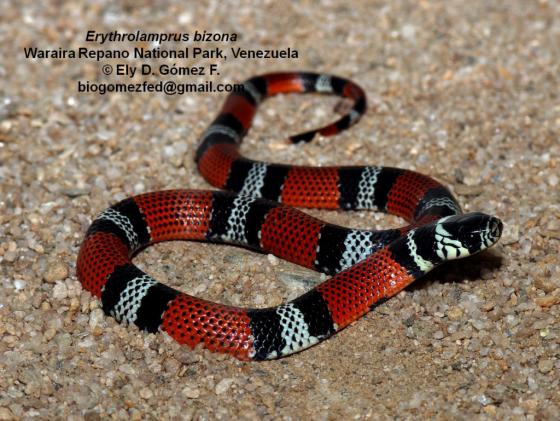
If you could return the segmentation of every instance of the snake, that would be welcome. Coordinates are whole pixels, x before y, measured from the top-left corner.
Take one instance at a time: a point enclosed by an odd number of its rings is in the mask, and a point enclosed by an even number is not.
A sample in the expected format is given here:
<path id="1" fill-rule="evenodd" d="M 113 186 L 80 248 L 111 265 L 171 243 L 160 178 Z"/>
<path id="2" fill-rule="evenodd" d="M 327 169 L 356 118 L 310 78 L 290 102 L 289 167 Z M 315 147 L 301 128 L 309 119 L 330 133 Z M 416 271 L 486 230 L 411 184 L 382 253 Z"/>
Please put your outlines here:
<path id="1" fill-rule="evenodd" d="M 315 345 L 343 329 L 444 262 L 473 255 L 495 245 L 502 233 L 502 222 L 497 217 L 478 212 L 464 213 L 449 189 L 433 178 L 411 170 L 379 166 L 303 166 L 261 162 L 244 157 L 240 152 L 240 146 L 251 125 L 259 105 L 268 98 L 277 94 L 308 93 L 335 95 L 348 103 L 345 115 L 326 126 L 288 137 L 290 143 L 307 143 L 319 136 L 331 136 L 354 125 L 366 112 L 366 94 L 358 84 L 339 76 L 308 72 L 275 72 L 253 77 L 244 82 L 241 89 L 229 93 L 218 115 L 202 134 L 194 157 L 198 170 L 207 181 L 221 190 L 178 189 L 149 192 L 124 199 L 101 212 L 90 225 L 78 252 L 77 275 L 84 288 L 100 299 L 103 312 L 120 322 L 150 333 L 164 332 L 183 345 L 231 355 L 237 359 L 259 361 L 285 357 Z M 133 264 L 132 259 L 139 251 L 155 243 L 172 240 L 189 240 L 236 245 L 266 254 L 324 273 L 330 277 L 296 298 L 277 306 L 264 308 L 244 308 L 195 297 L 159 282 Z M 296 208 L 381 211 L 403 218 L 408 225 L 383 230 L 351 229 L 322 221 Z"/>

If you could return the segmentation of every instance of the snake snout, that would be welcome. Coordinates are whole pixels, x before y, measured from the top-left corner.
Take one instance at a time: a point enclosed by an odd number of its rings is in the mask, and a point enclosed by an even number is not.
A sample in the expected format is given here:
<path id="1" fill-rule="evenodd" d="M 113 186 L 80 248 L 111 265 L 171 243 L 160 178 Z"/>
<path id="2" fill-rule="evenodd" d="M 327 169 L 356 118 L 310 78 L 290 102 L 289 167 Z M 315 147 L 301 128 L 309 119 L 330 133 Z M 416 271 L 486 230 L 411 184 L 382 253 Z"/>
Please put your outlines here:
<path id="1" fill-rule="evenodd" d="M 503 224 L 501 220 L 495 217 L 491 216 L 486 216 L 488 219 L 486 223 L 485 227 L 481 232 L 480 236 L 481 240 L 481 251 L 492 246 L 497 243 L 501 236 L 503 228 Z"/>
<path id="2" fill-rule="evenodd" d="M 484 250 L 492 246 L 497 243 L 501 236 L 503 228 L 503 224 L 501 220 L 493 216 L 488 215 L 481 213 L 476 213 L 476 218 L 479 228 L 473 231 L 480 233 L 478 234 L 480 235 L 472 237 L 479 239 L 480 241 L 479 245 L 480 251 Z"/>
<path id="3" fill-rule="evenodd" d="M 489 232 L 490 238 L 494 239 L 496 241 L 500 238 L 503 230 L 503 224 L 501 220 L 497 218 L 493 217 L 492 217 L 489 223 Z"/>

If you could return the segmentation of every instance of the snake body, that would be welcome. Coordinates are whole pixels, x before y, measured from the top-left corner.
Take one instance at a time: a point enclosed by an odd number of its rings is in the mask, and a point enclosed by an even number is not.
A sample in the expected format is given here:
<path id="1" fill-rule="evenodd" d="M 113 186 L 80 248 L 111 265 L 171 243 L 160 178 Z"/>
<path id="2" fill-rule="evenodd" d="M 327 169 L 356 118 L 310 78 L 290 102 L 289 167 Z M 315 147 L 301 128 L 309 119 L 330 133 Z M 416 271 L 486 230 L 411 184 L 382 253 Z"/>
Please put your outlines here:
<path id="1" fill-rule="evenodd" d="M 408 170 L 378 166 L 314 167 L 271 164 L 250 160 L 240 155 L 239 148 L 260 103 L 274 94 L 296 92 L 315 92 L 339 95 L 354 101 L 350 112 L 329 126 L 290 137 L 294 143 L 311 141 L 317 135 L 330 136 L 354 124 L 367 109 L 364 91 L 351 81 L 335 76 L 311 73 L 271 73 L 246 80 L 243 91 L 230 93 L 217 117 L 203 134 L 195 158 L 200 172 L 212 185 L 227 191 L 174 190 L 152 192 L 128 198 L 103 211 L 93 222 L 87 232 L 79 253 L 77 265 L 78 277 L 85 288 L 101 299 L 104 312 L 120 321 L 150 332 L 164 331 L 182 344 L 193 347 L 200 345 L 212 351 L 230 354 L 241 360 L 262 360 L 278 358 L 303 350 L 333 335 L 443 262 L 472 255 L 496 244 L 503 227 L 499 219 L 480 213 L 463 214 L 457 201 L 446 187 L 430 177 Z M 240 308 L 212 302 L 188 295 L 156 281 L 133 264 L 130 257 L 149 244 L 170 240 L 196 240 L 242 245 L 333 276 L 301 296 L 283 305 L 261 309 Z M 321 221 L 291 206 L 349 210 L 374 209 L 400 216 L 409 223 L 405 227 L 380 231 L 349 229 Z"/>

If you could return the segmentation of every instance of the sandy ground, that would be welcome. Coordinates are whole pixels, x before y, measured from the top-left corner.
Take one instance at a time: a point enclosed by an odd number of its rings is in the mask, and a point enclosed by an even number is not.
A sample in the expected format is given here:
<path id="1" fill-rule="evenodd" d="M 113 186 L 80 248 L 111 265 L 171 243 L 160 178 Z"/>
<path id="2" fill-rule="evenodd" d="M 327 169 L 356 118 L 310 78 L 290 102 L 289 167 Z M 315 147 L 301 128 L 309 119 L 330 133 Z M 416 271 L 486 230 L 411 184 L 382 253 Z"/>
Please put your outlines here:
<path id="1" fill-rule="evenodd" d="M 0 265 L 0 419 L 393 419 L 552 419 L 560 414 L 560 279 L 558 250 L 560 243 L 560 102 L 559 98 L 560 4 L 554 1 L 372 1 L 366 2 L 308 1 L 297 7 L 287 3 L 246 0 L 238 2 L 163 2 L 157 7 L 130 1 L 116 7 L 108 2 L 3 2 L 0 18 Z M 164 32 L 204 30 L 240 34 L 236 46 L 248 48 L 297 48 L 299 59 L 226 60 L 216 81 L 241 81 L 255 74 L 288 68 L 324 71 L 352 78 L 367 90 L 370 108 L 360 123 L 334 139 L 323 139 L 304 147 L 283 145 L 286 136 L 331 120 L 336 99 L 312 96 L 282 96 L 265 103 L 242 149 L 250 157 L 289 163 L 325 164 L 378 164 L 410 168 L 432 175 L 451 187 L 465 209 L 498 215 L 506 223 L 502 241 L 491 252 L 443 267 L 331 339 L 307 351 L 279 361 L 248 364 L 204 351 L 181 348 L 164 335 L 148 335 L 102 315 L 98 301 L 82 290 L 74 271 L 79 244 L 92 218 L 111 203 L 136 193 L 171 188 L 209 188 L 192 163 L 198 137 L 219 109 L 225 94 L 209 93 L 168 96 L 161 94 L 78 94 L 76 80 L 119 81 L 99 74 L 101 64 L 90 60 L 28 60 L 22 52 L 25 46 L 77 48 L 84 45 L 85 29 Z M 259 307 L 278 304 L 301 293 L 322 278 L 313 272 L 235 247 L 177 242 L 153 246 L 134 260 L 156 278 L 199 296 L 226 303 Z M 312 214 L 347 226 L 382 227 L 401 225 L 402 221 L 375 213 L 316 212 Z M 188 63 L 209 64 L 209 60 L 192 60 Z"/>

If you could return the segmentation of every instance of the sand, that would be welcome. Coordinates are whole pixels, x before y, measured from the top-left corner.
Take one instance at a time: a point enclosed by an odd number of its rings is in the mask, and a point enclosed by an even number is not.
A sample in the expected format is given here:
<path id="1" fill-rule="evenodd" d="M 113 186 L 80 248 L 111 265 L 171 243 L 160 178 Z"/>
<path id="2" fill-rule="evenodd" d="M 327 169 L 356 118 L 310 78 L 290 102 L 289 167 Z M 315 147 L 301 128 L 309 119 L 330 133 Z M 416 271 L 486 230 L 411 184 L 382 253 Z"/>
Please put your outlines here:
<path id="1" fill-rule="evenodd" d="M 303 2 L 299 4 L 245 0 L 226 2 L 164 2 L 156 7 L 147 2 L 70 2 L 4 2 L 0 18 L 0 263 L 0 420 L 9 419 L 419 419 L 553 419 L 560 411 L 560 257 L 560 141 L 559 60 L 560 4 L 553 1 L 423 1 Z M 191 32 L 202 31 L 239 34 L 235 43 L 207 43 L 205 47 L 296 48 L 298 59 L 191 59 L 177 62 L 197 66 L 219 63 L 220 75 L 210 78 L 216 82 L 239 82 L 253 75 L 270 71 L 301 69 L 333 73 L 356 80 L 368 93 L 369 110 L 358 124 L 335 138 L 321 139 L 307 146 L 285 146 L 283 138 L 334 119 L 335 97 L 283 96 L 265 102 L 243 146 L 243 153 L 254 159 L 315 165 L 374 164 L 413 169 L 438 178 L 455 192 L 464 209 L 497 215 L 506 227 L 499 245 L 481 255 L 444 266 L 326 342 L 294 356 L 274 362 L 243 363 L 228 357 L 182 348 L 164 335 L 152 335 L 119 324 L 102 313 L 99 302 L 80 286 L 75 271 L 78 248 L 92 217 L 114 202 L 137 193 L 170 188 L 211 188 L 197 172 L 192 158 L 199 138 L 225 99 L 224 93 L 191 93 L 171 96 L 160 93 L 113 93 L 105 95 L 77 92 L 77 81 L 122 82 L 128 77 L 102 74 L 102 66 L 123 60 L 26 59 L 23 47 L 116 49 L 135 47 L 135 43 L 90 44 L 84 40 L 88 29 L 99 31 Z M 278 304 L 298 295 L 322 279 L 319 274 L 240 248 L 176 241 L 151 247 L 135 258 L 135 262 L 159 280 L 198 296 L 229 304 L 261 307 Z M 311 211 L 315 216 L 352 227 L 386 227 L 403 225 L 399 219 L 374 213 Z M 209 77 L 173 76 L 174 81 L 205 80 Z M 129 81 L 141 82 L 147 78 L 137 75 Z"/>

